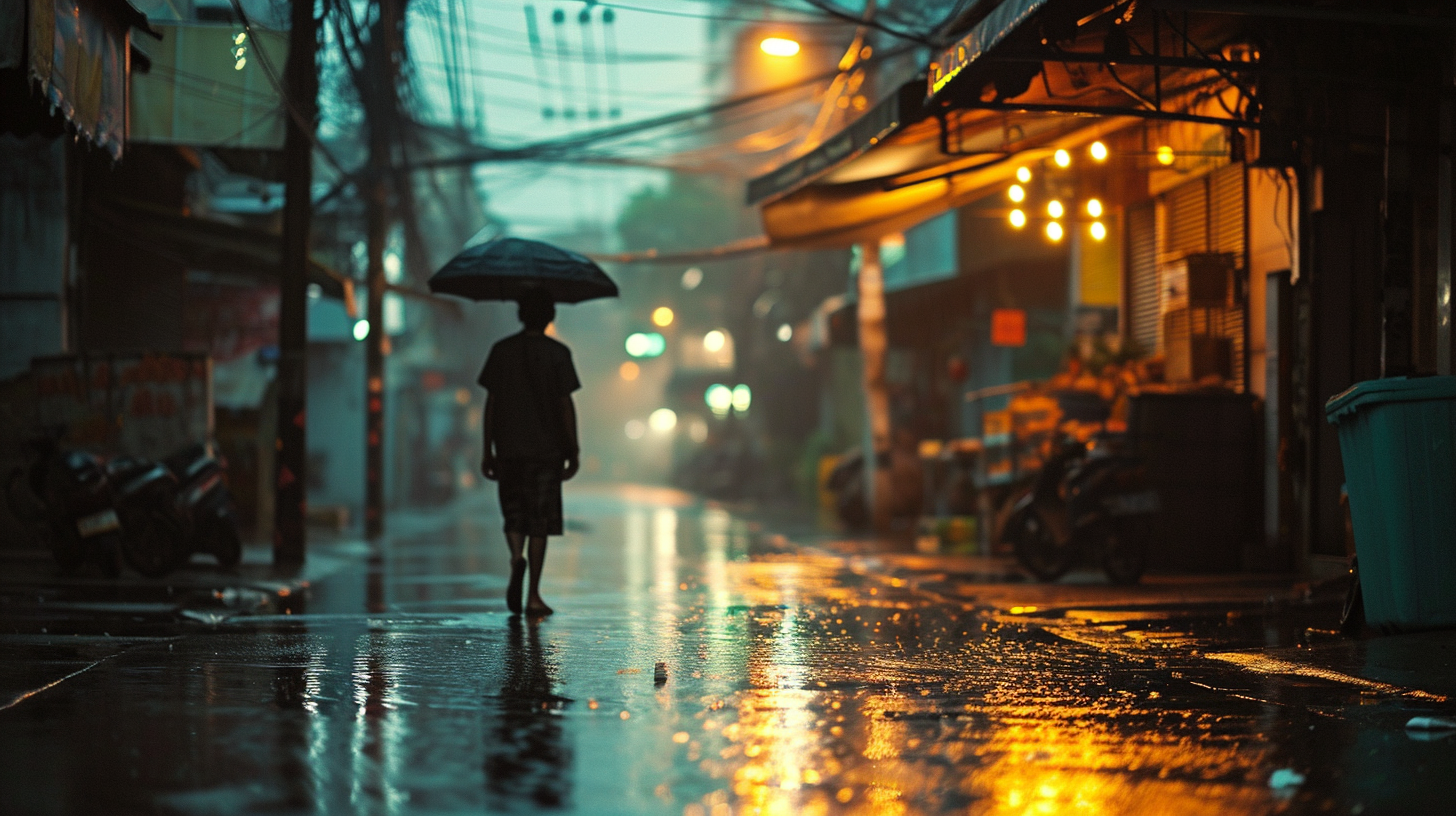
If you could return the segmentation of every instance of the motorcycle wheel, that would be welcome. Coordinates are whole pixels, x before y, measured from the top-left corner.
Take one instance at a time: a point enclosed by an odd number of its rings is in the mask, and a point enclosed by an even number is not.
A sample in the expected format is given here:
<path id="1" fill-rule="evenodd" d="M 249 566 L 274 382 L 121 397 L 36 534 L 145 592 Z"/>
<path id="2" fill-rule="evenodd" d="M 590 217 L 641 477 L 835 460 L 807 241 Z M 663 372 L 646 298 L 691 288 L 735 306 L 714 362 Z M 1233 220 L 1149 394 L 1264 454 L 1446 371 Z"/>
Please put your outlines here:
<path id="1" fill-rule="evenodd" d="M 1106 537 L 1103 568 L 1111 583 L 1119 585 L 1130 585 L 1138 583 L 1146 567 L 1148 530 L 1146 524 L 1138 521 L 1127 520 L 1111 525 Z"/>
<path id="2" fill-rule="evenodd" d="M 46 523 L 37 523 L 32 528 L 36 540 L 44 545 L 51 553 L 59 568 L 60 573 L 64 576 L 74 575 L 82 569 L 86 560 L 86 553 L 80 542 L 74 538 L 58 534 Z"/>
<path id="3" fill-rule="evenodd" d="M 144 577 L 157 578 L 165 576 L 182 563 L 188 553 L 183 525 L 172 513 L 152 508 L 127 513 L 123 520 L 122 552 L 127 563 Z"/>
<path id="4" fill-rule="evenodd" d="M 114 579 L 120 576 L 122 570 L 123 558 L 120 544 L 112 536 L 108 536 L 94 545 L 95 553 L 101 572 L 105 577 Z"/>
<path id="5" fill-rule="evenodd" d="M 1034 508 L 1011 523 L 1016 524 L 1013 542 L 1014 553 L 1019 563 L 1042 582 L 1053 582 L 1062 577 L 1072 566 L 1074 552 L 1069 543 L 1059 543 L 1052 527 L 1044 520 L 1039 511 Z"/>

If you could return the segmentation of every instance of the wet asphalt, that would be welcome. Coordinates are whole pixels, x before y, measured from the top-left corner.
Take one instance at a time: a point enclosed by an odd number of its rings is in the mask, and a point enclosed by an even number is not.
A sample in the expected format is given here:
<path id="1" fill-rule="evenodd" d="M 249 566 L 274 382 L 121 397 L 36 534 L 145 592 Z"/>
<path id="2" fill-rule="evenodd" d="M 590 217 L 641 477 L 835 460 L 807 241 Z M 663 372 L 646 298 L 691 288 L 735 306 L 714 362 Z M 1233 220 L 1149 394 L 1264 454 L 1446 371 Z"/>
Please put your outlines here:
<path id="1" fill-rule="evenodd" d="M 1080 590 L 1007 585 L 948 594 L 859 568 L 819 550 L 797 551 L 746 518 L 665 489 L 572 486 L 567 495 L 568 532 L 551 542 L 542 592 L 558 613 L 540 621 L 509 616 L 503 603 L 508 557 L 492 500 L 467 501 L 449 510 L 397 516 L 382 547 L 302 591 L 276 590 L 265 601 L 215 605 L 217 614 L 147 615 L 158 599 L 126 596 L 132 614 L 80 614 L 73 605 L 49 617 L 0 606 L 0 814 L 483 813 L 685 814 L 1449 813 L 1456 809 L 1456 739 L 1404 730 L 1412 715 L 1453 713 L 1453 702 L 1419 682 L 1368 682 L 1347 673 L 1291 671 L 1303 623 L 1290 609 L 1142 604 Z M 1024 591 L 1038 603 L 1009 612 L 1004 600 Z M 1365 646 L 1352 646 L 1352 661 L 1370 660 Z"/>

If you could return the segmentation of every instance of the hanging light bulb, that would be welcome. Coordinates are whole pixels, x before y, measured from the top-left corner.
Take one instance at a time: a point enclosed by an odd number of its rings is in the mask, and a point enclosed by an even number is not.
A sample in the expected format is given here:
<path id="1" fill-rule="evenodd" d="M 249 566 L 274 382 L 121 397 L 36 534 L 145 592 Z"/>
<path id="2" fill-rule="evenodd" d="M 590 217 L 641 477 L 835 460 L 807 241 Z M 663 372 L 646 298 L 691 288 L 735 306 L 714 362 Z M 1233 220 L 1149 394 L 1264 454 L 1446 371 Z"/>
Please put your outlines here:
<path id="1" fill-rule="evenodd" d="M 1109 154 L 1109 150 L 1105 144 L 1099 140 L 1092 143 L 1089 147 L 1089 153 L 1094 160 L 1100 162 L 1106 160 Z"/>
<path id="2" fill-rule="evenodd" d="M 1053 218 L 1061 218 L 1065 212 L 1064 207 L 1059 200 L 1053 200 L 1048 203 L 1047 208 L 1048 215 Z"/>
<path id="3" fill-rule="evenodd" d="M 1164 145 L 1157 148 L 1156 155 L 1157 161 L 1164 166 L 1169 166 L 1173 164 L 1175 160 L 1175 154 L 1173 148 L 1167 145 Z"/>
<path id="4" fill-rule="evenodd" d="M 1045 233 L 1049 240 L 1053 242 L 1059 242 L 1062 238 L 1064 233 L 1061 224 L 1055 221 L 1047 222 L 1045 229 Z"/>
<path id="5" fill-rule="evenodd" d="M 1087 214 L 1094 218 L 1099 218 L 1103 213 L 1103 206 L 1099 199 L 1094 198 L 1087 200 L 1086 207 Z"/>
<path id="6" fill-rule="evenodd" d="M 1023 201 L 1026 196 L 1025 190 L 1020 184 L 1012 184 L 1008 191 L 1008 195 L 1011 201 L 1019 203 Z"/>
<path id="7" fill-rule="evenodd" d="M 1016 177 L 1019 182 L 1023 184 L 1029 183 L 1031 179 L 1031 174 L 1030 169 L 1024 166 L 1017 169 L 1016 173 Z"/>
<path id="8" fill-rule="evenodd" d="M 1054 155 L 1054 161 L 1058 167 L 1065 168 L 1069 167 L 1071 163 L 1071 157 L 1069 152 L 1064 149 L 1057 149 Z"/>
<path id="9" fill-rule="evenodd" d="M 1090 226 L 1090 233 L 1093 239 L 1100 242 L 1106 238 L 1107 234 L 1107 230 L 1104 224 L 1099 221 L 1094 221 Z"/>
<path id="10" fill-rule="evenodd" d="M 1026 225 L 1027 219 L 1025 212 L 1020 209 L 1013 209 L 1009 215 L 1009 222 L 1013 228 L 1020 229 Z"/>

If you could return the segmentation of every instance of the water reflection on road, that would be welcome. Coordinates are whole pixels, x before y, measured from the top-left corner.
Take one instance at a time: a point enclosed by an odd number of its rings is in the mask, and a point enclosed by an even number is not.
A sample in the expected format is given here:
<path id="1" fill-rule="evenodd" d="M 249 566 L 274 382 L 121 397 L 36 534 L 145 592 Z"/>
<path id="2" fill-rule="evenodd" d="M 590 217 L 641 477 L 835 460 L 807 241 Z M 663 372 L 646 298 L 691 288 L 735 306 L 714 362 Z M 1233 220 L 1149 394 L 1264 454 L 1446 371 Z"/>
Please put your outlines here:
<path id="1" fill-rule="evenodd" d="M 490 504 L 398 520 L 380 557 L 322 585 L 290 615 L 246 618 L 172 640 L 143 643 L 0 715 L 0 787 L 6 812 L 533 812 L 722 814 L 1155 813 L 1263 812 L 1288 807 L 1375 812 L 1398 797 L 1415 811 L 1441 800 L 1422 768 L 1456 767 L 1455 740 L 1420 744 L 1379 733 L 1344 709 L 1349 689 L 1278 680 L 1227 667 L 1215 671 L 1185 646 L 1112 652 L 846 572 L 836 560 L 764 550 L 747 521 L 668 490 L 584 488 L 568 494 L 572 531 L 551 546 L 543 592 L 559 613 L 541 622 L 509 617 L 503 606 L 507 553 Z M 1286 766 L 1308 775 L 1306 786 L 1280 791 L 1269 787 L 1270 772 Z M 1394 713 L 1409 701 L 1381 697 L 1361 711 Z M 666 664 L 666 683 L 653 678 L 657 663 Z M 38 640 L 25 649 L 63 648 Z"/>

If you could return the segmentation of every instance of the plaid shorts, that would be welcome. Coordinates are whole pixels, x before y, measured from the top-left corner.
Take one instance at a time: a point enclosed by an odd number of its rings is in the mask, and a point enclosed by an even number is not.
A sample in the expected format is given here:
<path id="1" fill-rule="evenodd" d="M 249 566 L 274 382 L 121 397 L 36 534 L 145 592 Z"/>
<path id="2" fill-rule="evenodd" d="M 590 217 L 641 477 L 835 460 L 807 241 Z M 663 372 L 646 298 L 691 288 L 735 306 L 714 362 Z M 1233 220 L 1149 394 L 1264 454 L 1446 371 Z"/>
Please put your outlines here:
<path id="1" fill-rule="evenodd" d="M 561 535 L 563 531 L 562 486 L 563 461 L 549 460 L 509 459 L 497 461 L 497 474 L 499 485 L 499 498 L 504 521 L 504 532 L 522 534 L 530 537 Z"/>

